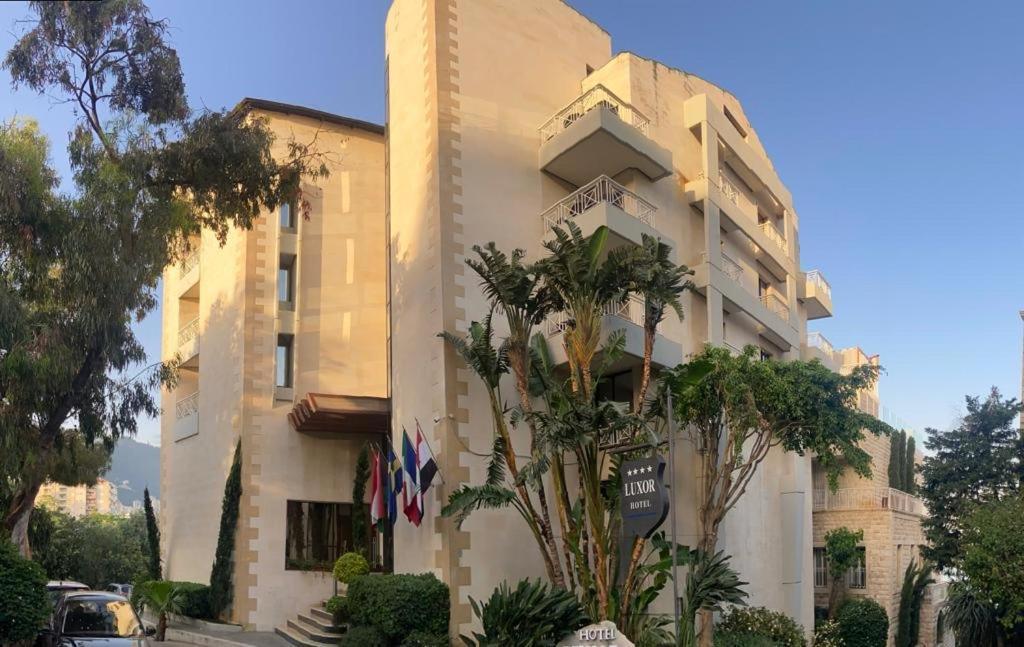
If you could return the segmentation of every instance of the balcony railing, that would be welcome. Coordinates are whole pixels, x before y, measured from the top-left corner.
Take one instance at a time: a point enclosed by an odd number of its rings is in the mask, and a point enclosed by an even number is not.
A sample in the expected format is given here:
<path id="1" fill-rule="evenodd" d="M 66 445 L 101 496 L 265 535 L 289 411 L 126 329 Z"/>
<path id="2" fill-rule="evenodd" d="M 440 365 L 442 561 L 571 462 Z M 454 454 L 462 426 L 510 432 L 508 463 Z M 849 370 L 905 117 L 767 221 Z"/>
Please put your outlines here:
<path id="1" fill-rule="evenodd" d="M 788 304 L 779 295 L 772 293 L 768 293 L 766 294 L 762 294 L 760 298 L 762 304 L 770 311 L 787 320 L 789 319 L 789 311 Z"/>
<path id="2" fill-rule="evenodd" d="M 788 248 L 786 240 L 783 236 L 773 224 L 769 222 L 764 222 L 759 226 L 768 239 L 784 252 L 788 252 Z"/>
<path id="3" fill-rule="evenodd" d="M 837 490 L 833 492 L 827 489 L 814 489 L 813 507 L 814 511 L 833 510 L 853 510 L 876 509 L 890 510 L 923 516 L 926 512 L 923 501 L 917 497 L 893 488 L 848 488 Z"/>
<path id="4" fill-rule="evenodd" d="M 552 206 L 542 214 L 545 230 L 548 231 L 585 212 L 598 204 L 605 203 L 614 206 L 643 223 L 654 228 L 656 207 L 639 196 L 606 176 L 602 175 Z"/>
<path id="5" fill-rule="evenodd" d="M 728 278 L 737 283 L 741 283 L 744 272 L 744 267 L 724 253 L 721 255 L 722 259 L 722 271 Z"/>
<path id="6" fill-rule="evenodd" d="M 831 289 L 830 285 L 819 270 L 813 270 L 806 273 L 806 281 L 815 285 L 831 298 Z"/>
<path id="7" fill-rule="evenodd" d="M 602 85 L 596 85 L 578 98 L 560 110 L 539 128 L 542 143 L 546 142 L 569 127 L 573 123 L 593 108 L 602 107 L 606 108 L 618 116 L 621 120 L 647 135 L 650 122 L 647 118 L 629 104 L 621 100 L 613 93 Z"/>
<path id="8" fill-rule="evenodd" d="M 637 295 L 631 295 L 619 303 L 610 303 L 604 306 L 602 314 L 606 316 L 615 316 L 626 320 L 639 326 L 643 326 L 645 313 L 645 302 L 643 298 Z M 559 312 L 552 315 L 547 322 L 547 331 L 549 335 L 563 333 L 571 321 L 566 312 Z"/>
<path id="9" fill-rule="evenodd" d="M 196 414 L 198 411 L 198 403 L 199 393 L 198 391 L 177 401 L 175 405 L 175 409 L 176 419 L 180 420 Z"/>
<path id="10" fill-rule="evenodd" d="M 183 259 L 180 268 L 180 277 L 183 278 L 199 265 L 200 258 L 198 250 L 194 250 Z"/>
<path id="11" fill-rule="evenodd" d="M 829 355 L 834 355 L 835 351 L 833 346 L 827 338 L 819 332 L 810 332 L 807 336 L 807 345 L 821 349 L 824 352 Z"/>
<path id="12" fill-rule="evenodd" d="M 183 346 L 193 340 L 198 338 L 199 332 L 199 318 L 197 317 L 178 330 L 177 345 L 179 347 Z"/>

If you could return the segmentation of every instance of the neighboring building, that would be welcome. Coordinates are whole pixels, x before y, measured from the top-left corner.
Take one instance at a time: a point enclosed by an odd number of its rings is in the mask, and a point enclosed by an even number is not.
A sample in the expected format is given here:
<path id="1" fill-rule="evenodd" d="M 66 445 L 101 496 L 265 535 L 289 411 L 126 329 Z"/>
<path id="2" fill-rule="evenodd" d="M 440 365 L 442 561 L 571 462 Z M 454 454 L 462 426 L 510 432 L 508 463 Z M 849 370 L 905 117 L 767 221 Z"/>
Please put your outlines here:
<path id="1" fill-rule="evenodd" d="M 463 333 L 488 310 L 466 261 L 474 244 L 495 241 L 501 249 L 523 248 L 536 259 L 552 226 L 572 218 L 587 234 L 607 224 L 614 245 L 637 245 L 645 232 L 670 243 L 677 261 L 692 266 L 697 290 L 684 296 L 685 320 L 668 315 L 654 344 L 656 367 L 674 366 L 709 342 L 737 350 L 754 343 L 766 358 L 807 358 L 807 321 L 832 315 L 831 291 L 822 274 L 800 268 L 799 221 L 792 200 L 736 96 L 699 77 L 628 52 L 613 54 L 610 34 L 560 0 L 394 0 L 386 22 L 387 128 L 295 106 L 246 99 L 241 107 L 269 119 L 281 155 L 289 138 L 312 141 L 335 158 L 330 178 L 303 187 L 312 211 L 306 220 L 291 206 L 261 216 L 250 231 L 231 231 L 222 244 L 205 231 L 181 264 L 167 269 L 163 282 L 163 356 L 184 362 L 180 383 L 162 394 L 162 526 L 168 579 L 207 582 L 217 539 L 223 488 L 236 440 L 241 442 L 243 495 L 235 558 L 234 620 L 266 630 L 283 624 L 333 592 L 330 578 L 309 569 L 324 565 L 349 545 L 354 457 L 363 440 L 387 438 L 400 448 L 402 430 L 420 421 L 444 477 L 428 494 L 423 525 L 397 524 L 394 539 L 374 548 L 380 566 L 402 572 L 434 572 L 451 586 L 453 631 L 464 632 L 471 623 L 469 596 L 484 600 L 501 580 L 544 575 L 532 538 L 516 514 L 480 510 L 460 528 L 438 514 L 443 501 L 464 482 L 482 482 L 492 436 L 488 401 L 482 386 L 436 333 Z M 722 527 L 719 541 L 748 585 L 749 603 L 786 612 L 811 631 L 815 604 L 812 513 L 815 486 L 811 458 L 774 450 Z M 625 329 L 627 357 L 614 377 L 613 399 L 630 400 L 642 357 L 641 307 L 631 303 L 605 316 L 606 330 Z M 698 459 L 684 442 L 676 463 L 680 543 L 694 545 L 698 537 L 694 475 Z M 558 323 L 544 327 L 555 358 L 563 355 Z M 653 610 L 671 614 L 671 599 L 665 594 Z"/>
<path id="2" fill-rule="evenodd" d="M 890 621 L 890 645 L 895 637 L 904 572 L 911 561 L 922 564 L 920 549 L 926 542 L 920 522 L 927 512 L 922 499 L 890 486 L 887 468 L 890 456 L 890 438 L 869 435 L 861 446 L 872 457 L 872 478 L 865 479 L 849 471 L 843 474 L 835 492 L 829 489 L 825 471 L 814 460 L 813 537 L 814 592 L 817 607 L 827 607 L 831 585 L 825 555 L 825 534 L 840 527 L 864 531 L 861 562 L 846 575 L 847 595 L 871 597 L 887 610 Z M 812 333 L 807 336 L 806 357 L 818 359 L 837 372 L 847 373 L 860 365 L 879 365 L 879 356 L 868 356 L 858 347 L 836 350 L 821 333 Z M 946 598 L 946 584 L 942 582 L 928 586 L 921 616 L 920 645 L 930 647 L 936 645 L 938 613 Z M 860 393 L 859 404 L 861 410 L 877 417 L 880 409 L 877 382 L 874 387 Z M 919 463 L 924 455 L 918 450 L 914 461 Z"/>
<path id="3" fill-rule="evenodd" d="M 161 447 L 162 539 L 167 579 L 208 583 L 218 536 L 225 482 L 237 440 L 241 443 L 243 493 L 234 563 L 234 618 L 262 629 L 273 629 L 333 593 L 333 580 L 324 572 L 342 552 L 351 548 L 352 467 L 365 437 L 383 437 L 388 428 L 387 386 L 386 251 L 384 204 L 384 135 L 380 126 L 299 107 L 247 99 L 238 107 L 264 119 L 277 137 L 274 154 L 286 155 L 288 141 L 313 142 L 328 158 L 331 178 L 301 188 L 311 210 L 306 219 L 295 204 L 261 216 L 249 231 L 231 230 L 223 244 L 208 230 L 193 242 L 193 253 L 165 271 L 163 282 L 163 359 L 177 355 L 183 366 L 177 388 L 162 392 Z"/>
<path id="4" fill-rule="evenodd" d="M 69 486 L 51 482 L 47 482 L 41 487 L 37 498 L 40 503 L 77 518 L 89 514 L 118 514 L 122 513 L 117 497 L 117 485 L 100 477 L 95 484 L 91 486 L 83 485 Z"/>

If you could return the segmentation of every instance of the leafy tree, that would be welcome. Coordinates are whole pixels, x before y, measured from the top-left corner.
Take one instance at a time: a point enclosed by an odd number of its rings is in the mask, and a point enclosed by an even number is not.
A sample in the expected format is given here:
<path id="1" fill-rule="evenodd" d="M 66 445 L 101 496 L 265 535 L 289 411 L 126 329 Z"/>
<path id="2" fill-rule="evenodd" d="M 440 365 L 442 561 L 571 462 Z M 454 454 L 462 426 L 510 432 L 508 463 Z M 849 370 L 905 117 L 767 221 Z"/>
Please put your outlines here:
<path id="1" fill-rule="evenodd" d="M 213 617 L 218 618 L 227 610 L 233 600 L 232 576 L 235 539 L 238 524 L 240 500 L 242 492 L 241 477 L 241 444 L 239 439 L 236 443 L 232 464 L 226 480 L 222 504 L 222 511 L 215 557 L 210 576 L 210 597 Z"/>
<path id="2" fill-rule="evenodd" d="M 248 227 L 264 211 L 299 197 L 300 181 L 327 173 L 320 156 L 308 147 L 290 141 L 280 163 L 272 154 L 273 136 L 264 121 L 240 111 L 193 112 L 187 105 L 178 55 L 165 41 L 167 23 L 152 18 L 142 0 L 110 0 L 85 3 L 30 2 L 33 21 L 2 61 L 14 83 L 72 105 L 79 121 L 68 139 L 74 190 L 69 196 L 58 193 L 58 177 L 48 163 L 48 144 L 32 123 L 8 123 L 0 127 L 0 365 L 0 486 L 5 507 L 4 526 L 23 554 L 30 554 L 27 530 L 39 486 L 48 478 L 57 476 L 51 466 L 72 435 L 80 435 L 87 447 L 102 446 L 109 451 L 119 437 L 135 435 L 138 415 L 160 412 L 152 392 L 159 383 L 173 384 L 173 364 L 142 367 L 146 355 L 131 326 L 156 307 L 155 289 L 165 266 L 182 257 L 194 235 L 206 226 L 223 241 L 232 226 Z"/>
<path id="3" fill-rule="evenodd" d="M 962 537 L 963 554 L 960 567 L 976 596 L 989 600 L 997 611 L 1001 623 L 1006 630 L 1024 624 L 1024 535 L 1021 531 L 1021 520 L 1024 516 L 1024 498 L 1018 496 L 999 501 L 995 501 L 978 506 L 966 520 Z"/>
<path id="4" fill-rule="evenodd" d="M 49 616 L 50 606 L 46 590 L 46 576 L 39 565 L 20 556 L 16 548 L 4 538 L 0 538 L 0 645 L 14 645 L 24 642 L 29 642 L 34 638 Z"/>
<path id="5" fill-rule="evenodd" d="M 985 503 L 1017 496 L 1021 486 L 1020 471 L 1024 448 L 1015 420 L 1021 408 L 1017 400 L 1003 398 L 995 387 L 986 398 L 966 397 L 967 413 L 956 427 L 946 432 L 927 428 L 928 438 L 924 444 L 931 454 L 926 456 L 921 467 L 922 481 L 919 494 L 927 505 L 930 514 L 922 521 L 928 544 L 923 550 L 924 556 L 943 569 L 955 567 L 963 555 L 962 537 L 966 520 L 975 507 Z"/>
<path id="6" fill-rule="evenodd" d="M 825 551 L 831 585 L 829 600 L 829 619 L 835 619 L 837 612 L 845 597 L 846 575 L 850 569 L 858 564 L 860 556 L 858 546 L 864 536 L 863 530 L 852 531 L 844 526 L 830 531 L 825 535 Z"/>
<path id="7" fill-rule="evenodd" d="M 162 579 L 162 575 L 160 551 L 160 533 L 147 486 L 144 490 L 144 512 L 146 520 L 149 562 L 149 575 L 152 580 L 158 580 Z"/>
<path id="8" fill-rule="evenodd" d="M 836 619 L 844 647 L 886 647 L 888 640 L 889 619 L 885 610 L 878 602 L 870 598 L 863 598 L 859 597 L 847 600 L 840 608 Z"/>
<path id="9" fill-rule="evenodd" d="M 366 484 L 370 477 L 369 456 L 369 446 L 365 443 L 360 449 L 355 466 L 353 482 L 353 501 L 354 509 L 352 521 L 353 546 L 356 551 L 368 557 L 371 544 L 370 540 L 368 518 L 369 511 L 365 503 L 365 492 Z"/>
<path id="10" fill-rule="evenodd" d="M 920 625 L 920 613 L 926 587 L 935 581 L 931 575 L 932 570 L 927 563 L 919 566 L 912 561 L 905 571 L 900 600 L 898 621 L 895 642 L 895 647 L 914 647 L 918 644 Z"/>
<path id="11" fill-rule="evenodd" d="M 182 613 L 184 593 L 175 582 L 167 581 L 149 581 L 139 585 L 138 598 L 142 607 L 158 617 L 155 637 L 156 641 L 164 641 L 168 622 L 168 615 Z"/>

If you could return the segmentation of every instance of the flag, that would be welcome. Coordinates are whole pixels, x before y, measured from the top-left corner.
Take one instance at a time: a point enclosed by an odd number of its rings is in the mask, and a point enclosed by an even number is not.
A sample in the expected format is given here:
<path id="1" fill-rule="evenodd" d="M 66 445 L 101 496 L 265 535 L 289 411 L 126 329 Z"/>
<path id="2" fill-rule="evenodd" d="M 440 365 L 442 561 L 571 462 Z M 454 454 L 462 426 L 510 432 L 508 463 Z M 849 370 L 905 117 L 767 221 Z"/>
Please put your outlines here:
<path id="1" fill-rule="evenodd" d="M 387 472 L 385 480 L 387 495 L 387 516 L 393 527 L 396 522 L 398 515 L 398 495 L 403 489 L 403 481 L 402 466 L 389 440 L 387 450 Z"/>
<path id="2" fill-rule="evenodd" d="M 371 479 L 370 509 L 371 521 L 373 526 L 379 528 L 379 524 L 386 516 L 386 506 L 383 485 L 384 485 L 380 453 L 373 449 Z"/>
<path id="3" fill-rule="evenodd" d="M 438 471 L 437 465 L 431 450 L 424 436 L 417 419 L 416 423 L 417 429 L 417 466 L 419 481 L 418 481 L 421 494 L 425 494 L 430 487 L 434 478 Z"/>
<path id="4" fill-rule="evenodd" d="M 419 527 L 422 517 L 422 498 L 419 490 L 417 468 L 417 458 L 416 451 L 405 429 L 403 427 L 402 453 L 406 481 L 403 491 L 404 512 L 409 521 Z"/>

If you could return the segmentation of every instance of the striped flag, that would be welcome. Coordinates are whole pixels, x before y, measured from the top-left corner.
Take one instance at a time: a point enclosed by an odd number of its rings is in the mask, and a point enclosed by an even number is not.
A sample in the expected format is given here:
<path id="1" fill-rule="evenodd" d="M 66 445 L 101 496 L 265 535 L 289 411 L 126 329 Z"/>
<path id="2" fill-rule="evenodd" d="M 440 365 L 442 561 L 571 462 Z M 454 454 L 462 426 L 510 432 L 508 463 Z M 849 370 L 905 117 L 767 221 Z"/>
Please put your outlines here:
<path id="1" fill-rule="evenodd" d="M 417 452 L 417 466 L 421 496 L 427 492 L 431 485 L 434 478 L 438 471 L 437 464 L 427 441 L 426 441 L 418 420 L 416 421 L 417 433 L 417 438 L 416 442 Z"/>
<path id="2" fill-rule="evenodd" d="M 380 529 L 380 522 L 386 518 L 387 514 L 384 489 L 384 481 L 381 461 L 381 457 L 378 451 L 374 448 L 372 459 L 370 506 L 371 523 L 375 528 Z"/>
<path id="3" fill-rule="evenodd" d="M 392 527 L 396 523 L 398 516 L 398 494 L 403 491 L 403 474 L 402 465 L 395 453 L 389 440 L 387 450 L 387 472 L 385 476 L 385 482 L 387 493 L 387 515 Z"/>
<path id="4" fill-rule="evenodd" d="M 403 488 L 403 494 L 404 512 L 409 521 L 416 526 L 420 525 L 422 518 L 422 498 L 419 488 L 418 481 L 417 458 L 416 450 L 409 438 L 407 431 L 403 427 L 402 454 L 406 482 Z"/>

